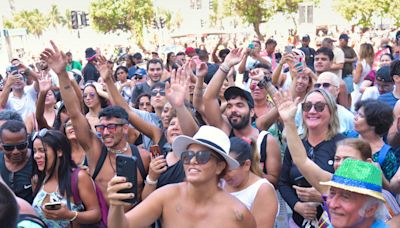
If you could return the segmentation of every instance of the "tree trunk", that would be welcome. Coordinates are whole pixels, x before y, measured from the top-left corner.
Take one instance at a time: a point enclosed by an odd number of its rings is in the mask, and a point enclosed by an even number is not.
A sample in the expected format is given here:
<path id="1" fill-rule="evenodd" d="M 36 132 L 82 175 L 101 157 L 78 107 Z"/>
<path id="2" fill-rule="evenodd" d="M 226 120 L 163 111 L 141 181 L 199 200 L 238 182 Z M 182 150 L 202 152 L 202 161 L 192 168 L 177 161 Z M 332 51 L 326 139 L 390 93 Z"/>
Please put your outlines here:
<path id="1" fill-rule="evenodd" d="M 253 27 L 255 32 L 257 36 L 260 41 L 264 41 L 264 36 L 261 34 L 260 29 L 260 22 L 255 22 L 254 24 L 253 22 Z"/>

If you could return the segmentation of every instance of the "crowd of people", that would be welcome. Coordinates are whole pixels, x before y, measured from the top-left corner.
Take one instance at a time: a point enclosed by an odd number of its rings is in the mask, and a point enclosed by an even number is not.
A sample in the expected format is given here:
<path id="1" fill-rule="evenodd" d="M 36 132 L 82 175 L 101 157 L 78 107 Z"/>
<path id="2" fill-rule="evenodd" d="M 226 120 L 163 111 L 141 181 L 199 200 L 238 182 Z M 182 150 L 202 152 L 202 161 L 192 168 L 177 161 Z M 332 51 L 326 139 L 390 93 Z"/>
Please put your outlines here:
<path id="1" fill-rule="evenodd" d="M 147 60 L 139 53 L 125 55 L 125 61 L 117 65 L 103 56 L 100 49 L 87 48 L 85 52 L 86 64 L 73 60 L 71 52 L 63 52 L 52 40 L 40 55 L 40 61 L 36 66 L 26 64 L 18 59 L 11 59 L 0 93 L 0 223 L 6 227 L 288 227 L 400 227 L 400 48 L 400 30 L 392 43 L 384 40 L 378 50 L 369 43 L 362 43 L 358 51 L 349 46 L 350 35 L 343 33 L 337 39 L 325 37 L 317 51 L 310 46 L 310 35 L 302 36 L 301 48 L 289 45 L 278 53 L 277 42 L 271 38 L 264 43 L 255 39 L 249 45 L 229 49 L 220 42 L 214 47 L 186 47 L 185 52 L 169 53 L 163 61 L 156 51 Z M 121 165 L 124 158 L 133 158 L 134 166 Z"/>

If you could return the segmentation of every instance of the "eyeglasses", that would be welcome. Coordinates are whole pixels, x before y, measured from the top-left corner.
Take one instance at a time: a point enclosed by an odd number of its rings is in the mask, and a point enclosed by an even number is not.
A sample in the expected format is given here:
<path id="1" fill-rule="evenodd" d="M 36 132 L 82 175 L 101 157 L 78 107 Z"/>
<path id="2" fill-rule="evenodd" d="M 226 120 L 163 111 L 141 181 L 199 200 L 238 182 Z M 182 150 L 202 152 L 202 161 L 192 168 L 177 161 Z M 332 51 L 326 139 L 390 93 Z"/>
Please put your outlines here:
<path id="1" fill-rule="evenodd" d="M 323 112 L 325 108 L 325 107 L 327 104 L 323 102 L 322 102 L 319 101 L 314 104 L 310 102 L 306 102 L 302 103 L 302 110 L 305 112 L 309 112 L 312 108 L 313 106 L 315 110 L 317 112 Z"/>
<path id="2" fill-rule="evenodd" d="M 64 128 L 71 127 L 73 126 L 72 123 L 73 122 L 67 122 L 64 124 Z"/>
<path id="3" fill-rule="evenodd" d="M 218 159 L 219 159 L 218 157 L 214 155 L 211 151 L 200 151 L 196 152 L 192 151 L 183 151 L 181 155 L 181 160 L 184 162 L 182 163 L 188 165 L 193 158 L 194 156 L 196 159 L 198 165 L 206 164 L 210 159 L 212 155 L 213 156 Z"/>
<path id="4" fill-rule="evenodd" d="M 95 125 L 95 127 L 96 131 L 102 134 L 106 128 L 107 128 L 110 133 L 114 133 L 116 130 L 118 126 L 122 126 L 126 124 L 124 123 L 110 123 L 112 124 L 102 125 L 104 124 Z"/>
<path id="5" fill-rule="evenodd" d="M 84 92 L 83 97 L 85 100 L 88 96 L 93 99 L 96 95 L 94 92 L 88 92 L 90 93 L 85 93 Z"/>
<path id="6" fill-rule="evenodd" d="M 32 135 L 32 142 L 36 140 L 38 137 L 42 138 L 48 133 L 48 129 L 46 128 L 41 129 L 40 131 L 36 132 Z"/>
<path id="7" fill-rule="evenodd" d="M 144 77 L 141 75 L 134 75 L 134 79 L 136 80 L 140 80 Z"/>
<path id="8" fill-rule="evenodd" d="M 314 86 L 314 88 L 320 88 L 321 86 L 326 89 L 330 87 L 331 86 L 335 86 L 330 83 L 315 83 Z"/>
<path id="9" fill-rule="evenodd" d="M 158 92 L 161 96 L 163 96 L 167 95 L 165 94 L 165 90 L 163 90 L 153 89 L 151 92 L 151 96 L 157 96 Z"/>
<path id="10" fill-rule="evenodd" d="M 16 148 L 18 150 L 23 150 L 27 148 L 28 144 L 28 142 L 21 142 L 23 143 L 13 144 L 2 144 L 3 147 L 5 151 L 11 152 L 12 151 Z"/>

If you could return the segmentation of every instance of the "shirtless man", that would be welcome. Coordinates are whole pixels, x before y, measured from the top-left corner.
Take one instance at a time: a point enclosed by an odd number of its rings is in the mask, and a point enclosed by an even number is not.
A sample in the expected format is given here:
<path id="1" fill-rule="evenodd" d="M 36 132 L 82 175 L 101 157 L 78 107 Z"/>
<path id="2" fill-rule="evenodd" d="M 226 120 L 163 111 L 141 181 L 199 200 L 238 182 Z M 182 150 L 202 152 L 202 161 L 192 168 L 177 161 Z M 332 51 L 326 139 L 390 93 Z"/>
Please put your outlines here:
<path id="1" fill-rule="evenodd" d="M 67 63 L 65 54 L 58 50 L 57 46 L 51 41 L 52 49 L 47 48 L 41 54 L 41 58 L 48 62 L 49 66 L 57 73 L 60 83 L 60 90 L 71 119 L 78 141 L 86 152 L 89 170 L 96 183 L 100 188 L 104 196 L 106 197 L 107 184 L 116 173 L 116 154 L 121 153 L 129 155 L 133 155 L 132 147 L 127 143 L 128 121 L 136 120 L 133 124 L 138 123 L 145 124 L 145 121 L 137 121 L 137 117 L 127 113 L 124 109 L 118 106 L 114 106 L 103 109 L 99 115 L 100 124 L 96 126 L 96 130 L 100 133 L 102 140 L 99 139 L 91 129 L 87 120 L 84 115 L 80 112 L 80 103 L 72 88 L 70 79 L 65 69 Z M 150 161 L 150 154 L 144 150 L 140 149 L 140 157 L 137 156 L 138 160 L 142 160 L 146 174 L 148 169 Z M 104 146 L 107 152 L 103 163 L 99 171 L 97 176 L 93 177 L 97 164 L 101 157 Z M 137 171 L 139 194 L 141 191 L 145 177 L 139 170 L 139 164 Z M 134 125 L 141 131 L 144 125 Z M 131 205 L 125 209 L 130 209 Z"/>
<path id="2" fill-rule="evenodd" d="M 218 187 L 218 182 L 223 176 L 227 168 L 232 169 L 239 167 L 238 162 L 229 156 L 230 142 L 226 134 L 221 130 L 217 128 L 209 126 L 202 126 L 196 134 L 192 138 L 187 136 L 178 136 L 173 143 L 172 147 L 175 155 L 183 161 L 186 178 L 185 182 L 177 184 L 168 185 L 156 190 L 150 195 L 140 204 L 124 215 L 123 206 L 127 204 L 120 200 L 131 198 L 132 194 L 124 194 L 116 193 L 122 189 L 128 188 L 132 184 L 126 182 L 124 177 L 114 177 L 110 182 L 108 188 L 108 196 L 110 200 L 110 208 L 108 218 L 108 226 L 111 228 L 118 227 L 144 227 L 149 226 L 157 219 L 161 217 L 163 227 L 243 227 L 249 228 L 256 227 L 254 218 L 245 206 L 236 199 Z"/>

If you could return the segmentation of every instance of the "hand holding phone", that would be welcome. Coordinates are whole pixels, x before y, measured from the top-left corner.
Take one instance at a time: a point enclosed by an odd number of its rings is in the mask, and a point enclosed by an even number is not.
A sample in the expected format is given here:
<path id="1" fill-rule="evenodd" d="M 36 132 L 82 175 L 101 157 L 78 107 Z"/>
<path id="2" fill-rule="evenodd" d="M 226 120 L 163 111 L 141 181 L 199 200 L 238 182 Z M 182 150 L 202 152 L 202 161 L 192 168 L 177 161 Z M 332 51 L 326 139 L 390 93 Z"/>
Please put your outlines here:
<path id="1" fill-rule="evenodd" d="M 50 202 L 45 204 L 44 205 L 45 209 L 50 210 L 57 210 L 61 209 L 61 202 Z"/>
<path id="2" fill-rule="evenodd" d="M 289 46 L 285 46 L 285 53 L 292 53 L 293 46 L 287 45 Z"/>
<path id="3" fill-rule="evenodd" d="M 158 145 L 153 145 L 151 146 L 150 147 L 150 151 L 152 155 L 153 158 L 157 157 L 162 155 L 160 149 Z"/>
<path id="4" fill-rule="evenodd" d="M 131 188 L 124 189 L 118 192 L 119 193 L 133 193 L 135 197 L 127 199 L 126 199 L 122 201 L 132 204 L 136 204 L 138 201 L 138 194 L 137 173 L 137 165 L 136 160 L 137 160 L 135 156 L 130 156 L 122 154 L 117 154 L 116 159 L 116 170 L 117 176 L 121 176 L 125 177 L 127 182 L 132 184 Z"/>

